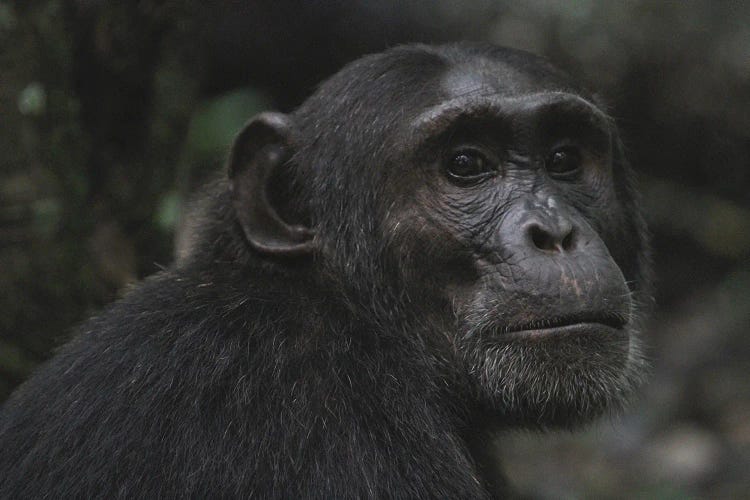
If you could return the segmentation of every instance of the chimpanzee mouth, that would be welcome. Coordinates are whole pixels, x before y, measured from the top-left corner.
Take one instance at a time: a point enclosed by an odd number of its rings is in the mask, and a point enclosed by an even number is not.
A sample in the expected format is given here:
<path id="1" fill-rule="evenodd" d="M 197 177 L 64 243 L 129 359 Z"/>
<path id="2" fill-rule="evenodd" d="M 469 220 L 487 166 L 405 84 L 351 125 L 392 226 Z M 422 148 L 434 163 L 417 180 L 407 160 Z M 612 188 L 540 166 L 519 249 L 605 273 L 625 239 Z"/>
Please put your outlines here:
<path id="1" fill-rule="evenodd" d="M 546 318 L 523 323 L 510 324 L 502 329 L 502 334 L 508 338 L 525 338 L 562 334 L 591 333 L 600 332 L 604 330 L 624 332 L 628 322 L 625 315 L 612 312 L 584 312 L 575 314 Z"/>

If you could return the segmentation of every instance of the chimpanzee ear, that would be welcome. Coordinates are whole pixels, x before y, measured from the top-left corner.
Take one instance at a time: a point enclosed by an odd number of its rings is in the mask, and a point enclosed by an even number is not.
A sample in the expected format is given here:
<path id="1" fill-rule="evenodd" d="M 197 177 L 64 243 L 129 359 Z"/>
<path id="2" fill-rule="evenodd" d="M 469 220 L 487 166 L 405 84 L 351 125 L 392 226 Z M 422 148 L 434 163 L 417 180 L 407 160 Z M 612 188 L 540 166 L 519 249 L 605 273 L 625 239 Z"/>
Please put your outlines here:
<path id="1" fill-rule="evenodd" d="M 284 220 L 281 215 L 283 207 L 274 206 L 283 203 L 276 197 L 272 196 L 272 191 L 291 192 L 291 179 L 287 178 L 289 171 L 284 167 L 292 152 L 290 142 L 290 120 L 285 114 L 268 112 L 258 115 L 247 124 L 235 140 L 229 160 L 229 180 L 234 209 L 248 241 L 255 249 L 263 253 L 279 255 L 299 255 L 311 252 L 313 248 L 313 232 L 309 227 Z M 290 186 L 280 188 L 272 183 L 288 183 Z"/>

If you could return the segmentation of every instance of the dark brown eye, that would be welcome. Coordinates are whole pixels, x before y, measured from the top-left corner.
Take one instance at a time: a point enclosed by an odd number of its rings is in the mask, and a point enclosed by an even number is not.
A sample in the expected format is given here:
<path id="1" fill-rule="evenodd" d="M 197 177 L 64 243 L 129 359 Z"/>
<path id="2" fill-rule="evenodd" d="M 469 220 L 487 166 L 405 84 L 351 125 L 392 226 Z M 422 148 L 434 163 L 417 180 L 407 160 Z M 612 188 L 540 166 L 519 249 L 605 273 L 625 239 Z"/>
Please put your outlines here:
<path id="1" fill-rule="evenodd" d="M 495 171 L 494 165 L 480 152 L 473 150 L 463 150 L 455 153 L 449 158 L 447 169 L 448 176 L 455 181 L 464 182 L 473 182 L 481 180 L 490 175 Z"/>
<path id="2" fill-rule="evenodd" d="M 546 165 L 546 169 L 553 177 L 562 178 L 569 178 L 575 176 L 581 168 L 582 160 L 582 156 L 580 152 L 576 147 L 566 146 L 557 149 L 553 151 L 547 160 Z"/>

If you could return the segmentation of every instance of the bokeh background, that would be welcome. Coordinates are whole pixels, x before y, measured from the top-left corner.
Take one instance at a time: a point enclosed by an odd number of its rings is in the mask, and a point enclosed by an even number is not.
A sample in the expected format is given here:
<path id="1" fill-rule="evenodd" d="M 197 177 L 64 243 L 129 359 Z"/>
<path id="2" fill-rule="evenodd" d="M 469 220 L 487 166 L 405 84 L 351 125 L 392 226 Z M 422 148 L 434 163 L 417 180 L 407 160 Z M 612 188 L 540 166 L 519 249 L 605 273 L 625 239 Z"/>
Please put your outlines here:
<path id="1" fill-rule="evenodd" d="M 604 94 L 624 133 L 631 159 L 640 175 L 644 206 L 652 230 L 657 278 L 656 313 L 646 332 L 653 373 L 640 398 L 624 416 L 573 435 L 508 434 L 497 444 L 515 486 L 535 498 L 750 498 L 750 1 L 577 1 L 323 0 L 190 1 L 0 0 L 0 402 L 70 335 L 75 324 L 121 295 L 127 285 L 170 264 L 184 205 L 197 186 L 220 171 L 228 144 L 246 118 L 264 109 L 292 110 L 322 79 L 356 56 L 408 41 L 488 40 L 545 55 Z"/>

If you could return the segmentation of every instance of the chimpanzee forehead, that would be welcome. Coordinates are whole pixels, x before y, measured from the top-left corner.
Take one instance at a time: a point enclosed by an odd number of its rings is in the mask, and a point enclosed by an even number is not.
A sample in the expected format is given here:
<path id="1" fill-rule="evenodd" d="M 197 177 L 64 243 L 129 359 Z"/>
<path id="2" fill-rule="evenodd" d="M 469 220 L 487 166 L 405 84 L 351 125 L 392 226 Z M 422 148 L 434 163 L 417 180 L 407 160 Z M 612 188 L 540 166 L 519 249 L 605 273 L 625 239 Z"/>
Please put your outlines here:
<path id="1" fill-rule="evenodd" d="M 536 116 L 540 113 L 548 113 L 553 110 L 559 116 L 564 112 L 565 116 L 583 118 L 590 126 L 608 136 L 611 129 L 610 119 L 587 94 L 568 76 L 539 58 L 525 53 L 511 53 L 517 56 L 509 61 L 480 56 L 468 57 L 451 63 L 436 79 L 437 94 L 432 95 L 433 101 L 412 118 L 409 128 L 413 140 L 425 140 L 444 132 L 460 119 L 473 120 L 478 119 L 507 120 L 512 116 L 518 118 Z"/>
<path id="2" fill-rule="evenodd" d="M 540 92 L 545 90 L 566 91 L 576 91 L 571 83 L 560 76 L 533 62 L 523 65 L 518 64 L 513 65 L 498 61 L 484 58 L 476 58 L 452 66 L 441 78 L 440 86 L 446 99 L 469 97 L 493 96 L 508 96 Z"/>

